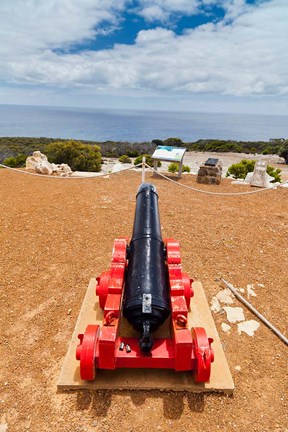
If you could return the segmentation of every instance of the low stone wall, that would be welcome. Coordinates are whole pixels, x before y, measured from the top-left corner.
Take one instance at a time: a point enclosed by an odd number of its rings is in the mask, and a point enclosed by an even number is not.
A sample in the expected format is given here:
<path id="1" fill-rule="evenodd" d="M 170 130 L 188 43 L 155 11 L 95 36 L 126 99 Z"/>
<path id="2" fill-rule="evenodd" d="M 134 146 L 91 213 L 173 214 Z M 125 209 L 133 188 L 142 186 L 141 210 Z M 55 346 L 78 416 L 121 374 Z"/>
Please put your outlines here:
<path id="1" fill-rule="evenodd" d="M 222 164 L 218 162 L 216 166 L 202 165 L 200 166 L 196 179 L 197 183 L 206 184 L 214 184 L 218 185 L 221 183 L 222 171 Z"/>

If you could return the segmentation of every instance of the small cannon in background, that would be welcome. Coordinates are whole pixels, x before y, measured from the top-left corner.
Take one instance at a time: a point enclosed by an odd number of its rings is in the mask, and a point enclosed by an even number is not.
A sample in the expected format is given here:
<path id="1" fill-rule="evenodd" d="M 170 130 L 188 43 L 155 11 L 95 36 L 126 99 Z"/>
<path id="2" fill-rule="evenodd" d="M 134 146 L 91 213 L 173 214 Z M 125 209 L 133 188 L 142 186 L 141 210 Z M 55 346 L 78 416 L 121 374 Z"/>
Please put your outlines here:
<path id="1" fill-rule="evenodd" d="M 102 325 L 88 325 L 84 334 L 77 335 L 80 341 L 76 351 L 76 357 L 80 362 L 80 375 L 82 380 L 95 380 L 97 369 L 147 368 L 173 369 L 177 371 L 193 371 L 195 382 L 208 382 L 210 376 L 211 364 L 214 360 L 214 354 L 211 345 L 213 339 L 207 337 L 205 329 L 201 327 L 188 328 L 188 311 L 193 293 L 191 286 L 192 281 L 182 270 L 179 243 L 172 238 L 162 239 L 156 188 L 151 184 L 143 183 L 138 190 L 132 238 L 130 242 L 125 238 L 119 238 L 114 240 L 110 270 L 103 272 L 97 280 L 96 293 L 99 297 L 99 302 L 104 314 Z M 140 333 L 140 338 L 121 336 L 120 322 L 125 318 L 135 330 Z M 170 321 L 170 337 L 153 338 L 153 333 L 169 319 Z"/>

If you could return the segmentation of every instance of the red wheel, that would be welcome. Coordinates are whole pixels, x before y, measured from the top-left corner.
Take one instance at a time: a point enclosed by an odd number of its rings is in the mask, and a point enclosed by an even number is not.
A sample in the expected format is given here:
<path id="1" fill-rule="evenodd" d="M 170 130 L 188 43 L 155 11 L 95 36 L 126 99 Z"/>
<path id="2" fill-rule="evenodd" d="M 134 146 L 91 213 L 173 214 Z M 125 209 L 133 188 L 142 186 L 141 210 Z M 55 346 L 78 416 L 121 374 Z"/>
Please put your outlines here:
<path id="1" fill-rule="evenodd" d="M 195 367 L 193 373 L 195 382 L 208 382 L 210 378 L 211 364 L 214 360 L 214 353 L 210 343 L 214 342 L 212 338 L 208 338 L 205 329 L 200 327 L 193 327 L 192 330 L 192 335 L 194 348 L 195 360 Z"/>
<path id="2" fill-rule="evenodd" d="M 99 297 L 99 302 L 101 309 L 104 309 L 106 300 L 108 295 L 108 289 L 110 278 L 110 271 L 105 271 L 101 274 L 100 278 L 97 278 L 96 295 L 100 296 Z"/>
<path id="3" fill-rule="evenodd" d="M 192 286 L 192 282 L 193 280 L 189 278 L 189 277 L 186 273 L 182 273 L 182 279 L 184 287 L 184 295 L 187 307 L 189 310 L 190 305 L 190 301 L 194 294 Z"/>
<path id="4" fill-rule="evenodd" d="M 76 353 L 76 359 L 80 361 L 80 373 L 81 379 L 91 381 L 95 379 L 96 370 L 95 365 L 95 359 L 96 347 L 99 335 L 99 325 L 88 325 L 84 334 L 79 334 L 78 337 L 81 343 L 77 346 Z"/>

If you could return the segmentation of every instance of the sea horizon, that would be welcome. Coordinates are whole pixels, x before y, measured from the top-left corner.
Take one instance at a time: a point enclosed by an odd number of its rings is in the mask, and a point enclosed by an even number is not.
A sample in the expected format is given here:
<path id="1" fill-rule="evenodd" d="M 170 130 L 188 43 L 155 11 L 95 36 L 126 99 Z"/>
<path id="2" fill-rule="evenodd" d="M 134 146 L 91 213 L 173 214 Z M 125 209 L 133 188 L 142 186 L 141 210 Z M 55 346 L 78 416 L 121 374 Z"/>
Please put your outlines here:
<path id="1" fill-rule="evenodd" d="M 119 141 L 142 142 L 171 137 L 177 137 L 187 142 L 196 141 L 200 139 L 217 139 L 241 141 L 267 141 L 271 139 L 288 137 L 288 116 L 283 114 L 251 114 L 218 112 L 172 111 L 137 109 L 95 108 L 87 107 L 0 104 L 0 137 L 40 137 L 83 140 L 92 141 Z"/>

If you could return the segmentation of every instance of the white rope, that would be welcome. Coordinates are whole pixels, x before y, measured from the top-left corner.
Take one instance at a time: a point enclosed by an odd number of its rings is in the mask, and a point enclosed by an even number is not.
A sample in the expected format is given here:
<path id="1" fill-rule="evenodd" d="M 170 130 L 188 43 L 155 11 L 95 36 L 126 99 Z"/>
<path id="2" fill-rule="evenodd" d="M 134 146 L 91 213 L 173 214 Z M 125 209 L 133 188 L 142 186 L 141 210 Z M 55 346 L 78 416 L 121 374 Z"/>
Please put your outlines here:
<path id="1" fill-rule="evenodd" d="M 235 196 L 253 194 L 270 190 L 274 189 L 278 187 L 278 185 L 273 186 L 269 188 L 265 188 L 259 189 L 253 191 L 239 192 L 215 192 L 207 191 L 189 186 L 184 184 L 179 183 L 151 167 L 146 163 L 144 164 L 148 169 L 176 185 L 193 191 L 210 195 L 223 196 Z M 133 170 L 142 166 L 143 168 L 143 162 L 142 162 L 132 167 L 126 168 L 122 170 L 109 173 L 101 173 L 93 175 L 89 175 L 88 177 L 76 176 L 66 176 L 68 177 L 60 176 L 54 176 L 46 175 L 24 171 L 1 164 L 0 166 L 9 170 L 27 175 L 37 176 L 42 178 L 55 179 L 87 179 L 105 177 L 115 174 L 118 174 L 127 171 Z"/>
<path id="2" fill-rule="evenodd" d="M 42 178 L 57 179 L 88 179 L 102 177 L 109 176 L 115 174 L 121 173 L 125 171 L 133 170 L 135 168 L 142 166 L 142 162 L 132 167 L 126 168 L 125 168 L 121 170 L 109 173 L 101 173 L 93 175 L 90 175 L 86 177 L 82 176 L 66 176 L 68 177 L 61 176 L 57 176 L 45 175 L 36 173 L 32 173 L 27 171 L 23 171 L 16 168 L 9 167 L 5 165 L 1 164 L 0 163 L 0 167 L 2 167 L 15 172 L 24 174 L 28 175 L 37 176 Z"/>
<path id="3" fill-rule="evenodd" d="M 270 190 L 274 189 L 278 187 L 278 185 L 273 186 L 269 188 L 264 188 L 252 191 L 240 192 L 231 193 L 233 192 L 215 192 L 207 191 L 179 183 L 172 179 L 171 179 L 160 172 L 158 171 L 146 164 L 147 165 L 145 166 L 158 175 L 175 184 L 181 187 L 192 190 L 196 192 L 198 192 L 211 195 L 224 196 L 235 196 L 253 194 Z"/>

